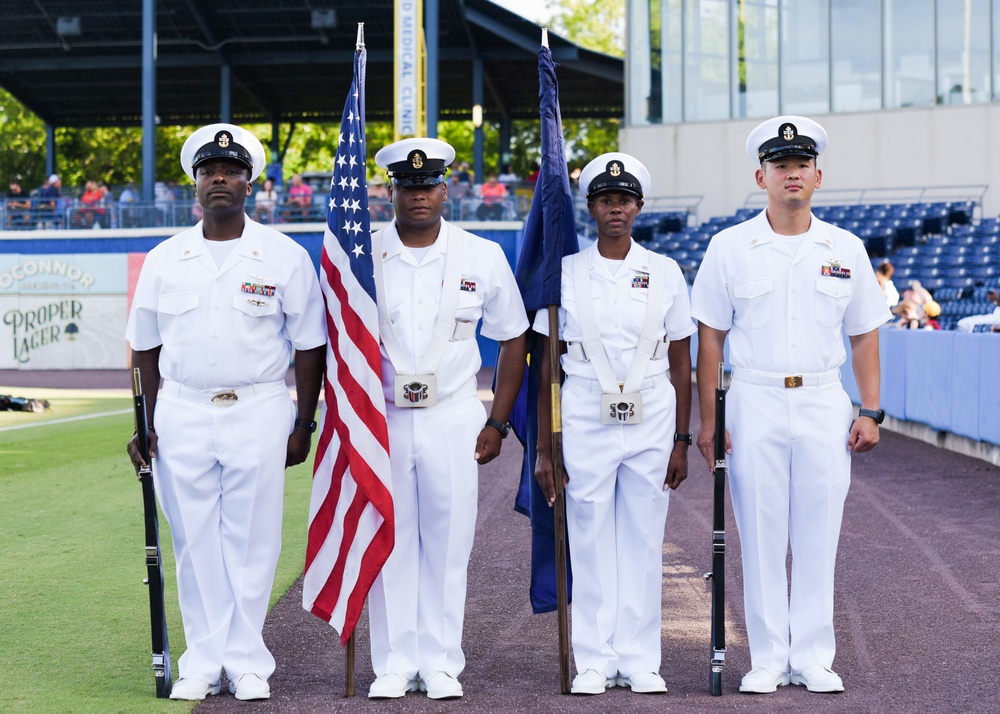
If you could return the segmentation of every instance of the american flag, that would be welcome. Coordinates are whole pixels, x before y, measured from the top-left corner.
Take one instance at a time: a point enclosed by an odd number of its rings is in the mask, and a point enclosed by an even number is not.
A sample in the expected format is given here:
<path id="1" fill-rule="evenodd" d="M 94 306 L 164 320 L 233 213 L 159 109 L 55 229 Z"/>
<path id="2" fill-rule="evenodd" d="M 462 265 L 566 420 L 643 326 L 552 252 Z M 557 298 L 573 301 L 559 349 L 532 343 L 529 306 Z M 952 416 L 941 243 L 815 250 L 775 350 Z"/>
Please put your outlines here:
<path id="1" fill-rule="evenodd" d="M 378 320 L 367 193 L 364 107 L 366 55 L 360 25 L 353 82 L 344 108 L 321 261 L 320 280 L 325 299 L 329 337 L 324 388 L 325 409 L 315 462 L 310 510 L 302 607 L 331 624 L 338 632 L 345 645 L 357 623 L 370 588 L 394 546 L 393 506 L 389 482 L 388 434 L 381 380 Z"/>

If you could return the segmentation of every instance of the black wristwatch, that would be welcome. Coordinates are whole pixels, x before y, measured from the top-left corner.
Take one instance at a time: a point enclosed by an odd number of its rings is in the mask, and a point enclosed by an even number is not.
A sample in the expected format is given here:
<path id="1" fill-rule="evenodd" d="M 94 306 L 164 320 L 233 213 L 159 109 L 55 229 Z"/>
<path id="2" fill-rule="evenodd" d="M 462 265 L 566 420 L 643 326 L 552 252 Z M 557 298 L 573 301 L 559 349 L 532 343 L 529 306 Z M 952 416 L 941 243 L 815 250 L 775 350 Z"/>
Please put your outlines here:
<path id="1" fill-rule="evenodd" d="M 317 421 L 308 421 L 296 418 L 293 425 L 297 428 L 302 428 L 307 430 L 311 433 L 315 433 L 317 426 Z"/>
<path id="2" fill-rule="evenodd" d="M 486 425 L 499 431 L 502 439 L 506 438 L 511 428 L 510 424 L 506 422 L 501 422 L 491 418 L 486 419 Z"/>
<path id="3" fill-rule="evenodd" d="M 885 412 L 881 408 L 873 410 L 861 407 L 859 411 L 859 417 L 869 417 L 875 420 L 877 424 L 881 425 L 883 423 L 885 416 Z"/>
<path id="4" fill-rule="evenodd" d="M 689 445 L 693 444 L 693 433 L 675 433 L 673 437 L 673 443 L 684 442 Z"/>

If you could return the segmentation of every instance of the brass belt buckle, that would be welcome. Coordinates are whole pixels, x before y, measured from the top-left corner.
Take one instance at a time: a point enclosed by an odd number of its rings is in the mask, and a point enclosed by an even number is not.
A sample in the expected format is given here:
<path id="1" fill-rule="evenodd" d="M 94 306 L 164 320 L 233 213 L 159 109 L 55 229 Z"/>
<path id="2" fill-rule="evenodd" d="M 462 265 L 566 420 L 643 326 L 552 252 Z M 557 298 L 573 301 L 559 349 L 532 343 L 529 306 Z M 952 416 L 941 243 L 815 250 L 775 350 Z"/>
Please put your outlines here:
<path id="1" fill-rule="evenodd" d="M 784 388 L 797 388 L 803 386 L 803 375 L 792 375 L 784 377 Z"/>
<path id="2" fill-rule="evenodd" d="M 228 407 L 235 403 L 238 399 L 238 397 L 234 390 L 226 390 L 228 391 L 219 392 L 212 396 L 211 401 L 214 405 L 221 407 Z"/>

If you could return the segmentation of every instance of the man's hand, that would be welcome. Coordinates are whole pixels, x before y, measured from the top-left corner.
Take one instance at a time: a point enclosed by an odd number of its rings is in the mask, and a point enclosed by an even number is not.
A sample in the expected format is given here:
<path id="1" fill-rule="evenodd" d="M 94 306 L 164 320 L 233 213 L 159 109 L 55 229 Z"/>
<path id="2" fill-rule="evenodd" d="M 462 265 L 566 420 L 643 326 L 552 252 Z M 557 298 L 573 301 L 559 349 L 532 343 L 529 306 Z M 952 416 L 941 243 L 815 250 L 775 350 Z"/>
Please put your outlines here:
<path id="1" fill-rule="evenodd" d="M 489 426 L 485 426 L 481 431 L 477 440 L 474 458 L 476 459 L 478 464 L 483 465 L 491 461 L 500 454 L 502 437 L 499 431 Z"/>
<path id="2" fill-rule="evenodd" d="M 666 478 L 664 482 L 664 489 L 676 490 L 679 485 L 687 478 L 688 461 L 687 460 L 687 452 L 688 444 L 677 442 L 674 446 L 673 450 L 669 458 Z"/>
<path id="3" fill-rule="evenodd" d="M 710 472 L 715 470 L 715 429 L 713 424 L 703 422 L 701 431 L 698 436 L 697 443 L 698 448 L 705 459 Z M 732 454 L 731 442 L 728 430 L 725 430 L 725 454 Z"/>
<path id="4" fill-rule="evenodd" d="M 554 470 L 552 462 L 551 455 L 548 451 L 538 450 L 536 459 L 535 478 L 544 494 L 549 507 L 553 507 L 555 502 L 555 487 Z"/>
<path id="5" fill-rule="evenodd" d="M 296 427 L 289 436 L 286 451 L 286 460 L 285 469 L 305 462 L 309 454 L 311 446 L 311 434 L 308 430 Z"/>
<path id="6" fill-rule="evenodd" d="M 858 417 L 854 422 L 851 429 L 848 442 L 848 449 L 857 453 L 867 452 L 874 448 L 878 443 L 880 439 L 879 427 L 875 420 L 868 417 Z"/>
<path id="7" fill-rule="evenodd" d="M 140 469 L 149 466 L 142 457 L 138 445 L 138 436 L 134 435 L 127 444 L 126 450 L 132 462 L 137 475 Z M 157 437 L 155 432 L 151 426 L 148 431 L 148 446 L 151 459 L 156 456 L 157 448 Z"/>

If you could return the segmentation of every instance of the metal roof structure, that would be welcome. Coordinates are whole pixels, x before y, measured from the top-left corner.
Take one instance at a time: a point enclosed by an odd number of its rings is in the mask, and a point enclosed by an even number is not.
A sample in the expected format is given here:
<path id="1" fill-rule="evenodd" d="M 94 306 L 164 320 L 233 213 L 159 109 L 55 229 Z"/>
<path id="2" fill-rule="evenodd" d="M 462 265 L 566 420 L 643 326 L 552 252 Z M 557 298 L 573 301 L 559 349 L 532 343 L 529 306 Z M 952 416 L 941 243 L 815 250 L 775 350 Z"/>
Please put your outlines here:
<path id="1" fill-rule="evenodd" d="M 225 91 L 234 122 L 339 122 L 345 90 L 350 86 L 357 22 L 364 22 L 367 51 L 367 120 L 391 122 L 393 114 L 393 0 L 155 0 L 157 44 L 155 105 L 158 124 L 196 125 L 218 120 Z M 0 0 L 0 85 L 51 126 L 125 126 L 142 124 L 142 51 L 143 3 L 139 0 Z M 468 119 L 473 105 L 473 64 L 482 62 L 484 116 L 487 121 L 538 118 L 537 54 L 541 35 L 539 26 L 487 0 L 438 0 L 438 119 Z M 561 107 L 564 118 L 612 118 L 624 114 L 624 60 L 587 50 L 551 33 L 549 42 L 558 67 Z"/>

